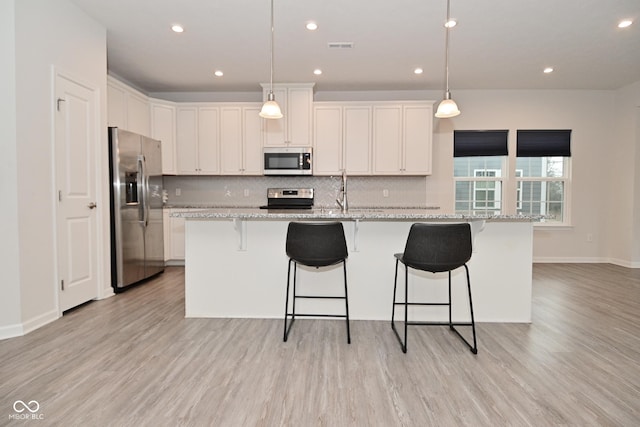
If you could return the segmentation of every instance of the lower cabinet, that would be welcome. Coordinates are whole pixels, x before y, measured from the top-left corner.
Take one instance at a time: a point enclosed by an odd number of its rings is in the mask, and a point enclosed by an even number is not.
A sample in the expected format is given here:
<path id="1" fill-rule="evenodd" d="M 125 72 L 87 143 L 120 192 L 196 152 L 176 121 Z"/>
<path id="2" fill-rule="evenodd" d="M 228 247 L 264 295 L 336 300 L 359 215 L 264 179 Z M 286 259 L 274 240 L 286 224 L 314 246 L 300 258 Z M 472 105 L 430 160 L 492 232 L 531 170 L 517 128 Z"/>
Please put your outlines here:
<path id="1" fill-rule="evenodd" d="M 175 208 L 171 209 L 163 209 L 164 233 L 164 259 L 166 265 L 184 265 L 185 255 L 185 218 L 172 217 L 170 216 L 172 212 L 197 211 L 202 209 L 182 209 Z"/>

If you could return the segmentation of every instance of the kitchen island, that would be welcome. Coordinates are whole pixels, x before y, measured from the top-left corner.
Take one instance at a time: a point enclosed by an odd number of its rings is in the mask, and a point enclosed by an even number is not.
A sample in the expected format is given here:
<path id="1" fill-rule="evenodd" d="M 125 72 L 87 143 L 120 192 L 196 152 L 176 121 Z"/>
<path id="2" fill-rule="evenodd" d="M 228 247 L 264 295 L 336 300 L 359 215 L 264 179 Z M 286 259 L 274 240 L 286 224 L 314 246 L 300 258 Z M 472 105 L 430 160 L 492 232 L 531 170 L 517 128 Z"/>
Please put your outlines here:
<path id="1" fill-rule="evenodd" d="M 193 212 L 174 212 L 172 216 L 186 218 L 185 251 L 185 317 L 283 318 L 288 259 L 285 253 L 286 232 L 289 221 L 342 221 L 350 254 L 347 263 L 350 315 L 351 319 L 390 320 L 395 266 L 394 253 L 403 251 L 410 226 L 415 222 L 467 222 L 471 224 L 473 239 L 473 254 L 469 264 L 475 316 L 478 322 L 531 322 L 532 250 L 533 223 L 539 218 L 524 216 L 477 216 L 438 214 L 426 209 L 351 209 L 346 213 L 329 209 L 293 210 L 215 209 Z M 312 292 L 341 293 L 342 289 L 342 268 L 327 267 L 319 274 L 313 269 L 299 266 L 299 293 Z M 447 298 L 446 273 L 431 273 L 412 271 L 408 280 L 420 285 L 412 287 L 412 297 L 443 301 Z M 468 319 L 468 305 L 463 268 L 453 272 L 453 318 L 459 320 Z M 301 312 L 319 310 L 339 313 L 344 307 L 332 301 L 318 300 L 302 300 L 297 303 Z M 443 320 L 447 308 L 423 307 L 412 313 L 415 319 Z"/>

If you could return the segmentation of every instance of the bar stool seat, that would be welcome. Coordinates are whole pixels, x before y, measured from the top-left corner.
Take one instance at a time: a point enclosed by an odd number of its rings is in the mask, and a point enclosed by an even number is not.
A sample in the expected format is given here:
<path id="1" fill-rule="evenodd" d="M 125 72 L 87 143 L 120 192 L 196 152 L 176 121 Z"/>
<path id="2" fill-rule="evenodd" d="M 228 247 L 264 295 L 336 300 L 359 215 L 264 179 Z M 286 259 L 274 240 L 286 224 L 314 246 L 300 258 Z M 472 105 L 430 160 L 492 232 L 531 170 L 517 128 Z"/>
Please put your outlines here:
<path id="1" fill-rule="evenodd" d="M 287 279 L 284 326 L 284 339 L 286 343 L 291 328 L 297 316 L 302 317 L 317 317 L 346 318 L 347 340 L 350 345 L 349 309 L 348 304 L 346 262 L 348 252 L 342 222 L 290 222 L 288 228 L 286 242 L 286 253 L 289 258 Z M 297 268 L 298 264 L 317 268 L 335 265 L 343 263 L 344 285 L 344 296 L 306 295 L 298 295 L 296 288 L 297 278 Z M 345 315 L 315 313 L 300 313 L 296 312 L 295 300 L 304 298 L 329 299 L 345 299 Z M 293 286 L 292 309 L 289 313 L 291 265 L 293 264 Z"/>
<path id="2" fill-rule="evenodd" d="M 466 263 L 470 260 L 472 253 L 471 229 L 469 223 L 451 224 L 438 224 L 416 223 L 411 226 L 407 240 L 404 252 L 395 254 L 396 262 L 391 325 L 404 353 L 407 353 L 407 325 L 448 325 L 467 345 L 473 354 L 477 354 L 477 347 L 475 325 L 468 268 Z M 442 272 L 448 272 L 448 284 L 449 289 L 447 302 L 408 302 L 408 272 L 409 268 L 435 273 Z M 465 267 L 469 301 L 470 317 L 470 322 L 452 322 L 451 279 L 451 272 L 460 267 Z M 408 312 L 409 306 L 449 306 L 449 317 L 448 322 L 421 322 L 408 320 Z M 399 262 L 405 266 L 405 286 L 404 301 L 396 302 L 397 279 Z M 395 309 L 398 304 L 404 306 L 404 342 L 400 337 L 395 324 Z M 460 333 L 456 326 L 471 326 L 473 338 L 473 345 Z"/>

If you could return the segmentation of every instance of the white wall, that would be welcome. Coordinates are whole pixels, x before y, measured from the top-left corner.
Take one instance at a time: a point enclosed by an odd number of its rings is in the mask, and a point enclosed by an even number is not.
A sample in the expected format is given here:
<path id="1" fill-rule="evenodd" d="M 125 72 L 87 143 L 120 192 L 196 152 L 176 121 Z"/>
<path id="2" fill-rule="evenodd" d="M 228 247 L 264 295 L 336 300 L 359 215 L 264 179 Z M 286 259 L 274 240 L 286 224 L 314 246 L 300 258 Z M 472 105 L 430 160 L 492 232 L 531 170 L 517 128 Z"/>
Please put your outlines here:
<path id="1" fill-rule="evenodd" d="M 53 102 L 53 68 L 75 77 L 99 89 L 101 111 L 106 111 L 106 30 L 67 0 L 18 0 L 2 3 L 2 23 L 15 16 L 15 113 L 14 126 L 8 126 L 7 147 L 3 147 L 3 159 L 8 152 L 8 163 L 14 152 L 17 162 L 14 168 L 9 164 L 7 181 L 14 185 L 3 196 L 8 195 L 15 212 L 2 210 L 3 226 L 13 227 L 9 240 L 2 239 L 2 272 L 9 271 L 11 280 L 19 286 L 20 295 L 10 294 L 7 301 L 3 286 L 3 305 L 19 307 L 21 325 L 27 331 L 58 317 L 56 283 L 56 266 L 54 228 L 53 126 L 52 122 Z M 3 312 L 0 316 L 0 328 L 15 327 L 15 315 L 6 317 Z M 5 38 L 3 33 L 2 56 L 11 58 L 11 47 L 5 45 L 12 37 Z M 100 149 L 106 153 L 106 117 L 101 125 L 104 130 Z M 15 256 L 6 258 L 4 253 L 14 251 Z M 11 128 L 15 129 L 15 138 L 11 137 Z M 9 31 L 3 26 L 2 32 Z"/>
<path id="2" fill-rule="evenodd" d="M 0 337 L 15 335 L 21 333 L 19 325 L 21 317 L 20 290 L 20 272 L 18 266 L 19 235 L 16 225 L 18 220 L 17 177 L 16 113 L 15 32 L 15 17 L 13 1 L 1 1 L 0 6 L 0 55 L 3 59 L 0 63 L 0 97 L 3 101 L 0 105 L 0 178 L 0 233 L 2 239 L 0 246 L 0 271 L 2 271 L 2 296 L 0 300 Z"/>

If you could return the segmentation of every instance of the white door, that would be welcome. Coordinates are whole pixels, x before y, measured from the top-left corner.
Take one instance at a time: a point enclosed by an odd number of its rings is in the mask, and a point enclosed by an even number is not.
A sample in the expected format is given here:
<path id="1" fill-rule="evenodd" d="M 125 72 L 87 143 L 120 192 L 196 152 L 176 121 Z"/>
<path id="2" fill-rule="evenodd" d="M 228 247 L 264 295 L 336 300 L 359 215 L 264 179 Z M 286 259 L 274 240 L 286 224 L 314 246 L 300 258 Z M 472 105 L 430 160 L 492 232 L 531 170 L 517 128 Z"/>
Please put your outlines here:
<path id="1" fill-rule="evenodd" d="M 96 123 L 96 96 L 94 91 L 57 73 L 55 81 L 55 163 L 56 185 L 58 202 L 56 210 L 59 301 L 60 312 L 98 297 L 97 239 L 96 202 L 96 171 L 95 148 L 99 139 Z"/>

